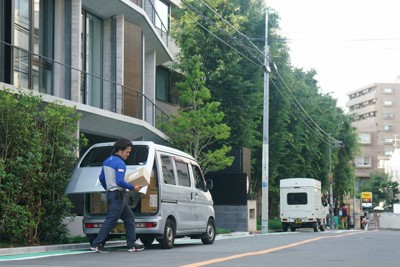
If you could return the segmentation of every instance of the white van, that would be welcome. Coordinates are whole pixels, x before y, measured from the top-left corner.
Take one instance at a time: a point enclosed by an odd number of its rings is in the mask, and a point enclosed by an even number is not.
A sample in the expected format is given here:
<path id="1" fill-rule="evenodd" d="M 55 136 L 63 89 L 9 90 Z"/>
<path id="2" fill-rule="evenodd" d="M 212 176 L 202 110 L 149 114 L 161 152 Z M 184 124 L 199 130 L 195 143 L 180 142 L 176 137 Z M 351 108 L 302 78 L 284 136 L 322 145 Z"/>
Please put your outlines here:
<path id="1" fill-rule="evenodd" d="M 205 181 L 199 166 L 191 156 L 181 151 L 168 147 L 145 141 L 132 141 L 132 152 L 126 161 L 127 169 L 127 174 L 144 167 L 150 175 L 150 183 L 145 194 L 131 191 L 127 192 L 128 202 L 135 214 L 136 232 L 137 236 L 145 246 L 151 245 L 156 238 L 162 248 L 173 248 L 175 238 L 188 236 L 188 237 L 201 239 L 204 244 L 212 244 L 215 239 L 216 230 L 215 225 L 215 215 L 212 198 L 209 191 L 212 187 L 212 181 Z M 65 193 L 69 195 L 82 194 L 83 214 L 83 231 L 92 243 L 106 217 L 107 209 L 106 193 L 100 183 L 98 178 L 101 170 L 103 161 L 113 153 L 113 142 L 108 143 L 102 143 L 91 146 L 78 162 Z M 108 238 L 124 235 L 124 223 L 120 220 Z"/>
<path id="2" fill-rule="evenodd" d="M 284 233 L 290 228 L 292 232 L 299 228 L 313 228 L 316 233 L 319 229 L 324 232 L 325 229 L 327 210 L 322 202 L 321 189 L 321 182 L 317 180 L 309 178 L 290 178 L 280 180 L 280 216 Z"/>

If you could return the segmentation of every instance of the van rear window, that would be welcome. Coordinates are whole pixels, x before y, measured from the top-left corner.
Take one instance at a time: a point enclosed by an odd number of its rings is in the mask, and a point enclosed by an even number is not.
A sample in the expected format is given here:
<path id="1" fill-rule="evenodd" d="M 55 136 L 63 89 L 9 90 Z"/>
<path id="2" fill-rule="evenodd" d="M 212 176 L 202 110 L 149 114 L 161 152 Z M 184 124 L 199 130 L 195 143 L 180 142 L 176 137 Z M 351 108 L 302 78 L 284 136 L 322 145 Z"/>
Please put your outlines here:
<path id="1" fill-rule="evenodd" d="M 287 196 L 287 204 L 290 205 L 305 205 L 308 203 L 307 198 L 307 193 L 303 192 L 301 193 L 288 193 Z"/>
<path id="2" fill-rule="evenodd" d="M 104 160 L 114 153 L 113 146 L 107 146 L 105 147 L 95 147 L 90 150 L 85 156 L 81 162 L 80 167 L 95 167 L 102 166 Z M 149 147 L 146 145 L 133 145 L 130 155 L 126 161 L 126 165 L 145 165 L 148 159 Z"/>

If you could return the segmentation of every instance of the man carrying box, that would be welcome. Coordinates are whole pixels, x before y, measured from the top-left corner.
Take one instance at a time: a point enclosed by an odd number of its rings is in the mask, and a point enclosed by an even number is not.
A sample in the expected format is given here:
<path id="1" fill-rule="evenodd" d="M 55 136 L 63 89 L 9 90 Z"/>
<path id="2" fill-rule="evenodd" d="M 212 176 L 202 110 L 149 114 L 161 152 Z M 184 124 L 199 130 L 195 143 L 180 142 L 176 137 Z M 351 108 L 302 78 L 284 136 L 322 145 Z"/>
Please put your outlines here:
<path id="1" fill-rule="evenodd" d="M 132 143 L 126 139 L 119 139 L 114 144 L 114 154 L 107 158 L 103 163 L 103 167 L 99 177 L 99 179 L 103 187 L 107 192 L 107 196 L 108 210 L 106 219 L 102 225 L 96 238 L 93 242 L 91 248 L 92 251 L 103 252 L 101 245 L 106 239 L 111 230 L 115 227 L 119 218 L 123 219 L 125 228 L 128 250 L 129 252 L 142 251 L 144 247 L 135 243 L 136 239 L 135 228 L 135 221 L 133 213 L 125 199 L 125 194 L 126 190 L 133 190 L 137 192 L 144 186 L 138 185 L 135 186 L 125 181 L 126 165 L 124 161 L 129 157 L 132 147 Z"/>

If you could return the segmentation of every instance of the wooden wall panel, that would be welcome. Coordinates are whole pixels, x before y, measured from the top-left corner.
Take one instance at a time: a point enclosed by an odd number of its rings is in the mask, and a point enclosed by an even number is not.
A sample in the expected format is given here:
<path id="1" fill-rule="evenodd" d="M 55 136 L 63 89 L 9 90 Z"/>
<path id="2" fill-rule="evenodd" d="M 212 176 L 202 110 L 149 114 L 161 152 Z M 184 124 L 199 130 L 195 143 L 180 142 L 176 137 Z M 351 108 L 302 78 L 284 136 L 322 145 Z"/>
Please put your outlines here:
<path id="1" fill-rule="evenodd" d="M 142 103 L 140 93 L 142 89 L 142 32 L 140 27 L 129 22 L 125 21 L 124 52 L 125 57 L 124 60 L 124 83 L 125 87 L 124 94 L 124 114 L 141 119 L 142 119 Z"/>

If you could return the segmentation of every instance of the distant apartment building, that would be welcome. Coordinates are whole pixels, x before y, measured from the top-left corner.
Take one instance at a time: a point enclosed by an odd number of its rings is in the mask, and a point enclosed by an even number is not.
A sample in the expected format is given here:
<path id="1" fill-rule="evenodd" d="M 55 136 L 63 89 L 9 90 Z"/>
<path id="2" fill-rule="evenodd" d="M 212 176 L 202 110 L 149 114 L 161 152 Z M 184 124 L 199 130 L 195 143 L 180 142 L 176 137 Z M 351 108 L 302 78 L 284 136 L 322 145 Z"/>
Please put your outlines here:
<path id="1" fill-rule="evenodd" d="M 384 172 L 385 164 L 390 158 L 395 148 L 395 136 L 400 133 L 400 83 L 375 83 L 356 90 L 352 91 L 347 94 L 348 98 L 346 105 L 354 118 L 352 125 L 358 129 L 359 137 L 359 141 L 361 145 L 360 153 L 355 160 L 356 176 L 360 178 L 369 178 L 372 171 L 380 169 Z"/>
<path id="2" fill-rule="evenodd" d="M 169 35 L 172 10 L 180 5 L 180 0 L 0 0 L 0 89 L 9 88 L 28 90 L 43 94 L 45 101 L 61 100 L 65 105 L 76 106 L 78 111 L 83 115 L 79 125 L 79 132 L 85 133 L 91 143 L 125 137 L 134 140 L 149 140 L 164 144 L 167 139 L 160 126 L 163 121 L 168 120 L 168 114 L 176 111 L 176 97 L 171 93 L 177 74 L 167 66 L 174 58 L 177 50 Z"/>

